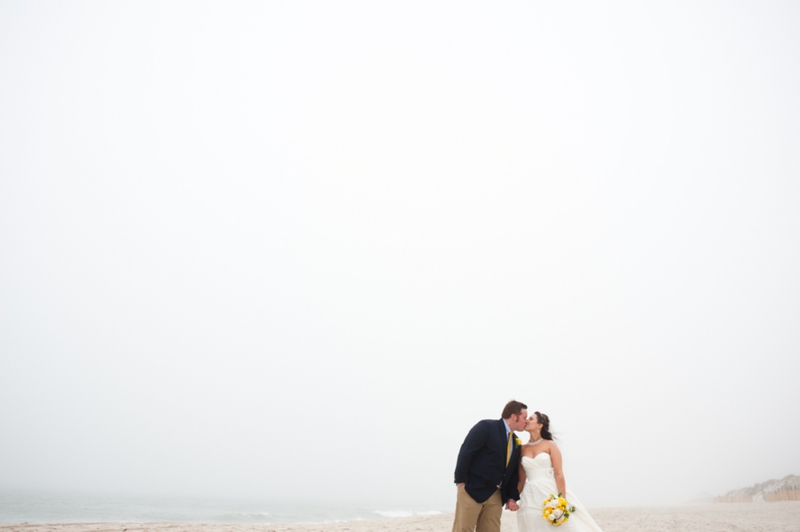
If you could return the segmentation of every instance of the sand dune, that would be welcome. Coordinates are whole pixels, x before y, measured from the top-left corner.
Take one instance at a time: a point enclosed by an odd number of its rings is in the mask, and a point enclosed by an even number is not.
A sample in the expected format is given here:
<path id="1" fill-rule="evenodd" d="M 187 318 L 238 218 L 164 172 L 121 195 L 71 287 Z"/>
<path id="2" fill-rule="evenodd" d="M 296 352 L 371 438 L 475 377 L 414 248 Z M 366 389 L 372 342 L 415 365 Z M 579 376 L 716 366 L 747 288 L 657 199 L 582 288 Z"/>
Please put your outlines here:
<path id="1" fill-rule="evenodd" d="M 794 475 L 789 475 L 781 479 L 771 480 L 745 488 L 731 491 L 724 495 L 714 499 L 714 502 L 722 503 L 739 502 L 766 502 L 789 501 L 796 501 L 800 500 L 800 476 Z"/>

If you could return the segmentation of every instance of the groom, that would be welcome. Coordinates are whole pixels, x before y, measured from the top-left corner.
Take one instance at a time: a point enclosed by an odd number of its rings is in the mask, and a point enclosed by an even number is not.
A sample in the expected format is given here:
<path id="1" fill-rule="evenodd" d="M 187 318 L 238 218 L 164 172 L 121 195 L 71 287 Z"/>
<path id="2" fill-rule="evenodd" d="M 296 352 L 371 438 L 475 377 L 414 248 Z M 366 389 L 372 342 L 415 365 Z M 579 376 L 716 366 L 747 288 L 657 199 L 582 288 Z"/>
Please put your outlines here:
<path id="1" fill-rule="evenodd" d="M 512 400 L 504 407 L 501 420 L 482 420 L 471 429 L 460 448 L 455 471 L 455 481 L 457 485 L 457 502 L 452 532 L 499 532 L 503 503 L 510 510 L 514 511 L 518 509 L 517 500 L 519 500 L 518 481 L 519 442 L 513 433 L 524 429 L 527 416 L 527 406 L 520 402 Z"/>

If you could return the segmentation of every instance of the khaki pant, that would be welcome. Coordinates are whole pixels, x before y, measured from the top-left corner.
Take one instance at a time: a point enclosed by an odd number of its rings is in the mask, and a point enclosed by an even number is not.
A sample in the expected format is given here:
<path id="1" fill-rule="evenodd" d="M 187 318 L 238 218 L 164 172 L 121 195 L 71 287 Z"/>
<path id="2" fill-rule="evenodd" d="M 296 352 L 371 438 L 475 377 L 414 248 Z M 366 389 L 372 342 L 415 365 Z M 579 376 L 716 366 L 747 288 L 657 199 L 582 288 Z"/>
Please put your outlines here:
<path id="1" fill-rule="evenodd" d="M 499 489 L 489 499 L 482 503 L 478 503 L 468 494 L 463 486 L 458 486 L 457 501 L 452 532 L 500 532 L 503 503 Z"/>

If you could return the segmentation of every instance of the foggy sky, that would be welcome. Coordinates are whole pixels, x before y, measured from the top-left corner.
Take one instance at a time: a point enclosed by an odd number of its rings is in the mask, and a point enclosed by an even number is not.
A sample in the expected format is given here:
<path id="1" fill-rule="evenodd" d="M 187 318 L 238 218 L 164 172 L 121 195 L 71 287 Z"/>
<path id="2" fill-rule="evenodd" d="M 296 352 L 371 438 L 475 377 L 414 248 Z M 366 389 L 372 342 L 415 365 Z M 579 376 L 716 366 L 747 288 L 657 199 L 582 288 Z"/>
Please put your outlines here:
<path id="1" fill-rule="evenodd" d="M 0 489 L 113 492 L 319 500 L 382 501 L 444 509 L 454 508 L 453 470 L 459 445 L 475 421 L 496 417 L 512 397 L 548 414 L 563 451 L 568 485 L 589 506 L 684 502 L 800 471 L 800 328 L 800 5 L 791 2 L 563 3 L 382 3 L 4 2 L 0 11 Z"/>

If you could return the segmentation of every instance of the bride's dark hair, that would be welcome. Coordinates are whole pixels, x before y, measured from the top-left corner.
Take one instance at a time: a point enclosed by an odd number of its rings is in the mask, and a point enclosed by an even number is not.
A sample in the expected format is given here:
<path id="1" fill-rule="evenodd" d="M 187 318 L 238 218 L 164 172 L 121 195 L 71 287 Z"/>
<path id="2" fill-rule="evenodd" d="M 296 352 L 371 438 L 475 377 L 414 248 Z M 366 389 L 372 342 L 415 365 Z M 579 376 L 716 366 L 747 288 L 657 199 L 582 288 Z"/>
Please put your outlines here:
<path id="1" fill-rule="evenodd" d="M 553 440 L 553 436 L 549 430 L 549 417 L 545 414 L 536 411 L 535 414 L 539 423 L 543 425 L 541 429 L 541 437 L 546 440 Z"/>

